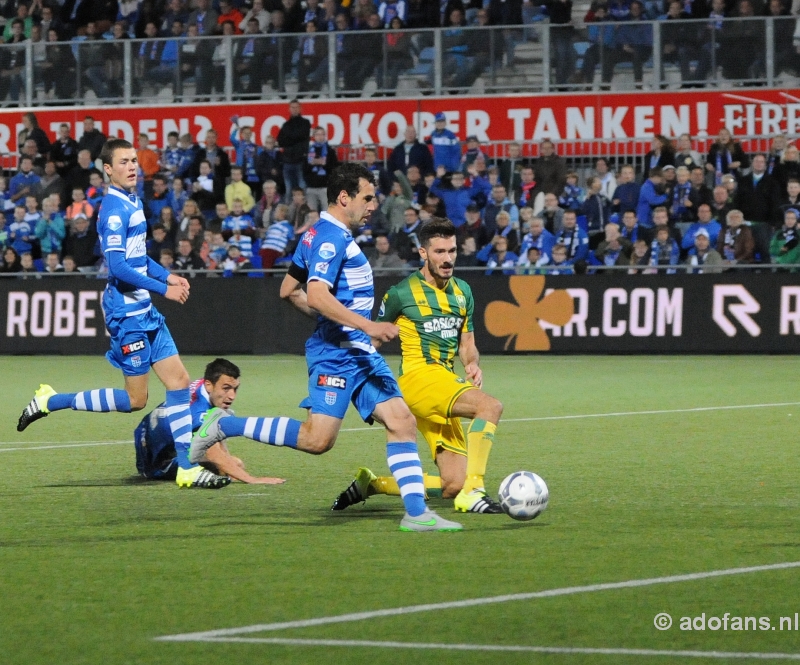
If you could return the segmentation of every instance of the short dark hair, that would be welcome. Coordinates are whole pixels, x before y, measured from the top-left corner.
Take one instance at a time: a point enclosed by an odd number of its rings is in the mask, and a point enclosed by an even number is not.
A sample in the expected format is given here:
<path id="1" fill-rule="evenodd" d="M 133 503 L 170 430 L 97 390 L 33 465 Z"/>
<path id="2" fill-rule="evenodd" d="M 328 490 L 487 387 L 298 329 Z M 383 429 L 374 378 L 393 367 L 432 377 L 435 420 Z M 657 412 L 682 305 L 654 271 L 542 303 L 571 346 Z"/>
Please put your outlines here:
<path id="1" fill-rule="evenodd" d="M 418 239 L 422 247 L 429 247 L 431 239 L 435 237 L 448 238 L 456 236 L 456 229 L 452 222 L 447 218 L 433 217 L 423 225 L 418 232 Z"/>
<path id="2" fill-rule="evenodd" d="M 371 171 L 361 164 L 351 162 L 343 164 L 335 169 L 331 175 L 329 181 L 327 188 L 327 200 L 328 204 L 335 204 L 340 194 L 343 190 L 351 197 L 356 197 L 360 188 L 360 180 L 362 179 L 370 183 L 373 182 L 373 176 Z"/>
<path id="3" fill-rule="evenodd" d="M 179 138 L 179 135 L 177 131 L 170 131 L 167 136 L 170 138 L 172 137 Z"/>
<path id="4" fill-rule="evenodd" d="M 234 363 L 222 358 L 217 358 L 206 366 L 204 376 L 204 380 L 208 381 L 215 385 L 222 375 L 230 376 L 231 378 L 238 379 L 240 376 L 240 369 Z"/>
<path id="5" fill-rule="evenodd" d="M 166 227 L 161 223 L 160 222 L 153 225 L 152 230 L 153 232 L 157 230 L 166 231 Z"/>
<path id="6" fill-rule="evenodd" d="M 100 158 L 103 165 L 112 165 L 113 155 L 116 150 L 121 149 L 132 149 L 133 145 L 127 140 L 119 138 L 113 138 L 106 141 L 101 149 Z"/>
<path id="7" fill-rule="evenodd" d="M 657 177 L 663 177 L 663 172 L 661 168 L 659 167 L 655 167 L 650 170 L 648 177 L 650 178 Z"/>

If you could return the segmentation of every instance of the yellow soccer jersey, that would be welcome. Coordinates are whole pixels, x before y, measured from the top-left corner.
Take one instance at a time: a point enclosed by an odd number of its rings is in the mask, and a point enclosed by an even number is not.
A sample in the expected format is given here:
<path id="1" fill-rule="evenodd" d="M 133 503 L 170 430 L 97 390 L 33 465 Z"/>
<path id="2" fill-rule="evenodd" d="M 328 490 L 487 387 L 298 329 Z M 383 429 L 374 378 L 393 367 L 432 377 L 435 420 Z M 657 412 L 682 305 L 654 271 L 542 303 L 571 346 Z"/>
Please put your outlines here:
<path id="1" fill-rule="evenodd" d="M 443 291 L 427 283 L 419 270 L 390 289 L 384 297 L 378 317 L 378 321 L 395 323 L 399 326 L 402 355 L 400 375 L 431 364 L 439 364 L 452 371 L 455 357 L 458 351 L 461 333 L 473 331 L 474 302 L 470 287 L 462 280 L 452 276 Z"/>

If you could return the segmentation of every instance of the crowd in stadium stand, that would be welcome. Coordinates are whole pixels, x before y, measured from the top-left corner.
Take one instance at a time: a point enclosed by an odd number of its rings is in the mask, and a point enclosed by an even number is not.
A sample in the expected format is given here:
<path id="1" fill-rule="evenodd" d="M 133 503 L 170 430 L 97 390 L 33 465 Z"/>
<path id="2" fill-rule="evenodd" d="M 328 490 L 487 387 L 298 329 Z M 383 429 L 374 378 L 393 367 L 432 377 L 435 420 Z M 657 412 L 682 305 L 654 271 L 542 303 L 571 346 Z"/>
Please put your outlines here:
<path id="1" fill-rule="evenodd" d="M 492 161 L 475 135 L 462 140 L 447 128 L 445 114 L 437 113 L 432 134 L 420 140 L 412 126 L 383 162 L 373 146 L 363 150 L 364 163 L 373 174 L 380 207 L 354 236 L 378 274 L 410 271 L 419 265 L 417 231 L 431 216 L 449 217 L 458 229 L 459 267 L 483 266 L 488 274 L 570 274 L 617 266 L 641 274 L 663 271 L 719 272 L 735 264 L 800 264 L 800 151 L 782 136 L 775 136 L 767 154 L 747 155 L 724 128 L 705 156 L 693 149 L 691 137 L 654 137 L 641 174 L 629 163 L 612 172 L 607 159 L 597 159 L 591 174 L 574 172 L 549 139 L 539 143 L 536 160 L 524 158 L 521 144 L 510 143 L 504 158 Z M 147 252 L 165 267 L 195 275 L 197 271 L 215 270 L 226 276 L 245 275 L 249 269 L 286 266 L 299 239 L 326 208 L 327 178 L 339 163 L 338 149 L 327 142 L 324 128 L 310 126 L 297 100 L 291 101 L 286 123 L 260 147 L 254 142 L 252 129 L 231 118 L 231 154 L 217 143 L 217 131 L 209 129 L 201 146 L 189 135 L 170 134 L 163 150 L 151 145 L 145 133 L 138 137 L 138 188 L 150 229 Z M 32 276 L 41 272 L 82 272 L 103 277 L 105 272 L 96 232 L 97 215 L 108 186 L 96 162 L 105 138 L 87 116 L 80 141 L 71 138 L 69 124 L 62 125 L 52 143 L 31 112 L 23 115 L 18 172 L 10 178 L 0 178 L 0 250 L 0 271 Z"/>
<path id="2" fill-rule="evenodd" d="M 551 59 L 556 87 L 591 85 L 598 69 L 602 85 L 608 86 L 617 63 L 631 63 L 636 84 L 642 85 L 644 68 L 653 58 L 653 20 L 660 22 L 660 63 L 678 66 L 684 87 L 699 86 L 719 70 L 726 79 L 757 82 L 765 76 L 767 32 L 765 21 L 739 20 L 724 22 L 725 18 L 773 17 L 773 73 L 800 73 L 800 36 L 790 0 L 593 0 L 584 16 L 573 16 L 573 0 L 265 0 L 4 0 L 0 5 L 6 48 L 0 49 L 0 100 L 21 101 L 25 96 L 26 42 L 32 42 L 34 80 L 48 100 L 68 100 L 91 89 L 100 100 L 120 99 L 123 95 L 124 39 L 137 38 L 132 49 L 132 95 L 139 98 L 145 85 L 160 87 L 191 79 L 195 86 L 193 100 L 204 100 L 225 92 L 226 60 L 232 58 L 232 87 L 237 98 L 259 96 L 265 83 L 279 88 L 288 77 L 297 83 L 298 95 L 319 90 L 329 81 L 328 32 L 334 31 L 337 69 L 345 94 L 360 93 L 366 81 L 374 77 L 380 94 L 394 94 L 399 74 L 414 70 L 434 42 L 432 33 L 414 32 L 429 28 L 445 28 L 441 35 L 442 85 L 449 89 L 467 88 L 487 69 L 513 65 L 516 45 L 539 36 L 532 24 L 546 20 L 550 27 Z M 493 39 L 466 27 L 507 26 Z M 232 42 L 198 37 L 243 35 Z M 747 48 L 748 58 L 740 57 L 742 47 Z M 357 30 L 375 33 L 345 34 Z"/>

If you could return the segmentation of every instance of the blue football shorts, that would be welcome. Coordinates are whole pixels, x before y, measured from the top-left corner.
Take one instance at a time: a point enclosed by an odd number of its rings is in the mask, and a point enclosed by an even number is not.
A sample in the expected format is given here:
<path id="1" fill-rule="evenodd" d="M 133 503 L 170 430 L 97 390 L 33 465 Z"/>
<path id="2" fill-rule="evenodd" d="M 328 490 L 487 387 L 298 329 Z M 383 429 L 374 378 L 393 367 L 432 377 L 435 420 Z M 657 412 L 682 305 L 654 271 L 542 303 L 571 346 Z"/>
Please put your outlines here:
<path id="1" fill-rule="evenodd" d="M 402 398 L 398 384 L 386 361 L 377 353 L 368 354 L 348 349 L 343 349 L 319 355 L 307 355 L 309 378 L 308 388 L 309 396 L 300 404 L 300 408 L 310 408 L 312 412 L 343 419 L 350 402 L 354 405 L 364 422 L 372 423 L 371 417 L 377 405 L 395 397 Z"/>
<path id="2" fill-rule="evenodd" d="M 134 432 L 134 442 L 136 453 L 136 465 L 138 473 L 143 477 L 156 480 L 174 480 L 177 472 L 177 462 L 174 441 L 170 430 L 166 413 L 166 406 L 163 404 L 144 417 Z"/>
<path id="3" fill-rule="evenodd" d="M 148 314 L 138 317 L 128 317 L 122 320 L 107 321 L 107 326 L 111 335 L 111 349 L 105 355 L 112 366 L 121 370 L 125 376 L 140 376 L 148 373 L 152 365 L 179 353 L 162 314 L 155 312 L 156 316 L 151 316 L 152 310 Z"/>

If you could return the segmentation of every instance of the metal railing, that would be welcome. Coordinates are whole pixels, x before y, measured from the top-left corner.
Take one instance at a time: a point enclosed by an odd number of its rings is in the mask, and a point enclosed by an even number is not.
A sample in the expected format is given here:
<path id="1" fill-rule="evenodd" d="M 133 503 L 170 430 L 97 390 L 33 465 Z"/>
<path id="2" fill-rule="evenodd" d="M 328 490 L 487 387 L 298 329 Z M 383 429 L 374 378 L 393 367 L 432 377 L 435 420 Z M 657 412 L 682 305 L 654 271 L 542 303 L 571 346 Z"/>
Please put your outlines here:
<path id="1" fill-rule="evenodd" d="M 628 274 L 631 270 L 638 274 L 662 273 L 667 274 L 717 274 L 723 272 L 800 272 L 800 264 L 728 264 L 699 266 L 682 263 L 674 265 L 624 265 L 620 266 L 588 265 L 581 268 L 581 274 L 610 273 Z M 468 274 L 485 273 L 499 276 L 511 274 L 565 274 L 565 269 L 573 266 L 545 266 L 528 268 L 523 266 L 507 267 L 468 266 L 455 268 L 455 272 Z M 52 273 L 45 272 L 34 273 L 0 273 L 0 279 L 55 279 L 62 278 L 71 279 L 80 278 L 105 281 L 107 276 L 92 272 Z M 223 278 L 224 269 L 196 269 L 194 270 L 173 270 L 172 273 L 190 278 L 204 277 Z M 254 268 L 238 271 L 233 276 L 245 274 L 249 277 L 274 276 L 281 277 L 287 273 L 287 268 L 275 268 L 269 269 Z M 400 276 L 407 275 L 419 267 L 380 267 L 380 272 Z"/>
<path id="2" fill-rule="evenodd" d="M 773 86 L 781 74 L 800 70 L 793 38 L 796 18 L 785 17 L 589 23 L 564 26 L 541 21 L 516 26 L 451 28 L 390 31 L 353 31 L 317 33 L 165 38 L 150 40 L 77 39 L 70 42 L 25 42 L 1 45 L 0 101 L 9 100 L 25 104 L 166 103 L 260 99 L 289 95 L 348 96 L 394 95 L 409 97 L 430 94 L 460 93 L 549 92 L 555 90 L 632 89 L 638 84 L 650 88 L 712 85 L 726 87 L 753 84 Z"/>

